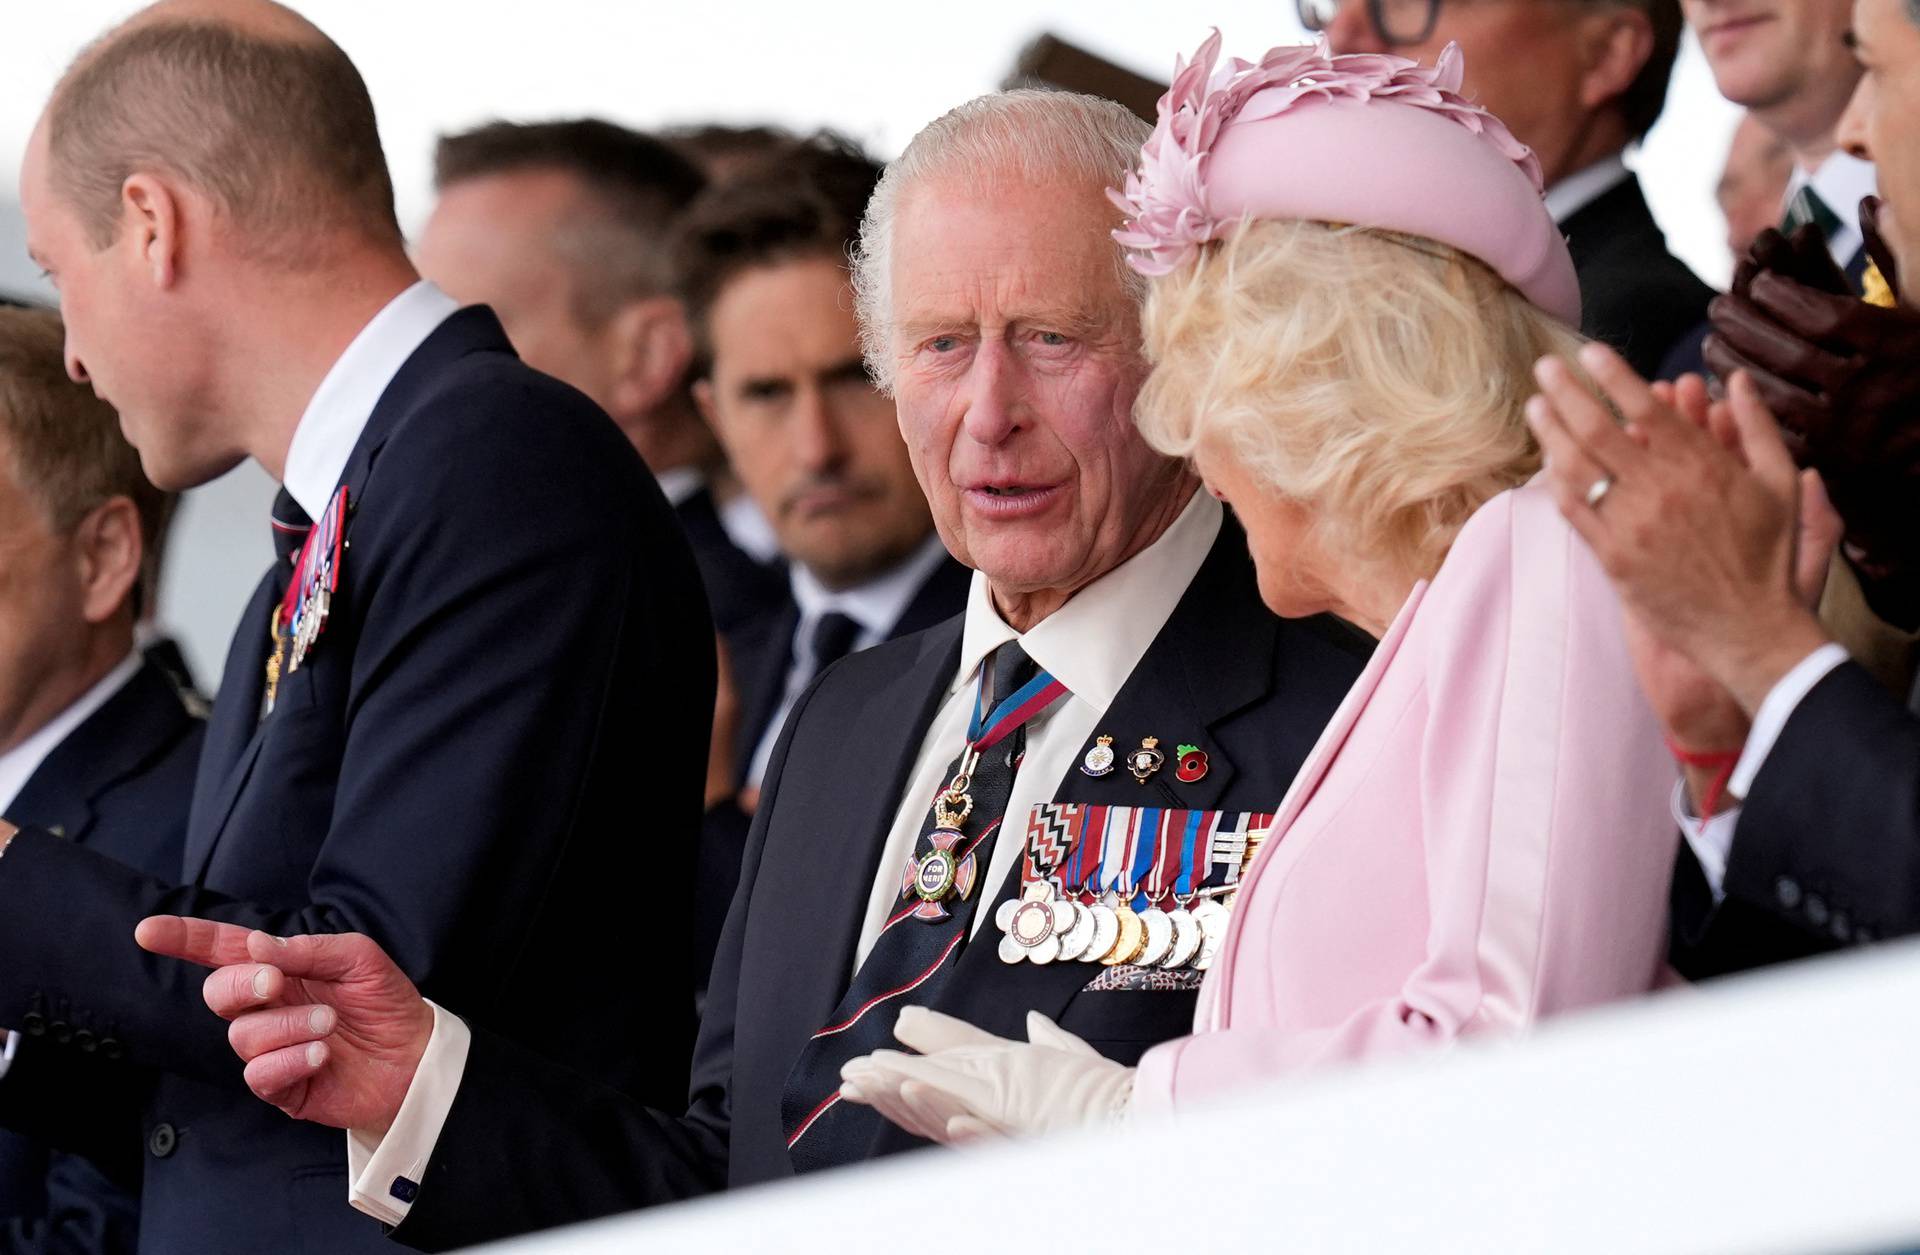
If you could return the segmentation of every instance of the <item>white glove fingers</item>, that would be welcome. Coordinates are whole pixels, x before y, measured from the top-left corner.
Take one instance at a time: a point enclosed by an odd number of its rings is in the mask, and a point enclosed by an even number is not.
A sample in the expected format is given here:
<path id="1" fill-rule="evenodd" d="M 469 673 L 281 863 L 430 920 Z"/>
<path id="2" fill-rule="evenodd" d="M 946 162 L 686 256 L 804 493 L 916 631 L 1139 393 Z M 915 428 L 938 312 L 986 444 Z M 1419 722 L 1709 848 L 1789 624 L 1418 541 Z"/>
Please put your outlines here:
<path id="1" fill-rule="evenodd" d="M 1048 1047 L 1085 1058 L 1100 1059 L 1104 1057 L 1084 1040 L 1060 1028 L 1045 1015 L 1037 1011 L 1029 1011 L 1027 1017 L 1028 1040 L 1031 1044 Z"/>
<path id="2" fill-rule="evenodd" d="M 894 1036 L 900 1042 L 923 1055 L 963 1047 L 988 1047 L 1005 1045 L 1007 1041 L 961 1020 L 923 1007 L 909 1006 L 902 1009 L 896 1021 Z"/>

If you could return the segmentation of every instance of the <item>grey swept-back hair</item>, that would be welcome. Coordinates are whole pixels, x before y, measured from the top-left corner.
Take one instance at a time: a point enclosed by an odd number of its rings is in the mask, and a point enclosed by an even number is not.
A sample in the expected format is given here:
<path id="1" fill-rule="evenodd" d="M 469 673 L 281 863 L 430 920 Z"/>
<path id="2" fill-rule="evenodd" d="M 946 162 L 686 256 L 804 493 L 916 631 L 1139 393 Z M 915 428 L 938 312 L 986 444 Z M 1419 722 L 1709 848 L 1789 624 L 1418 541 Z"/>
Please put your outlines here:
<path id="1" fill-rule="evenodd" d="M 1018 89 L 981 96 L 950 111 L 923 128 L 885 170 L 863 216 L 852 272 L 863 351 L 874 381 L 890 392 L 895 371 L 892 350 L 891 238 L 896 211 L 905 189 L 930 176 L 968 171 L 977 181 L 1008 173 L 1028 182 L 1062 175 L 1082 179 L 1095 188 L 1118 187 L 1138 161 L 1140 149 L 1152 129 L 1124 107 L 1096 96 L 1042 89 Z M 1117 244 L 1113 258 L 1129 294 L 1136 300 L 1144 299 L 1146 280 L 1127 267 Z"/>

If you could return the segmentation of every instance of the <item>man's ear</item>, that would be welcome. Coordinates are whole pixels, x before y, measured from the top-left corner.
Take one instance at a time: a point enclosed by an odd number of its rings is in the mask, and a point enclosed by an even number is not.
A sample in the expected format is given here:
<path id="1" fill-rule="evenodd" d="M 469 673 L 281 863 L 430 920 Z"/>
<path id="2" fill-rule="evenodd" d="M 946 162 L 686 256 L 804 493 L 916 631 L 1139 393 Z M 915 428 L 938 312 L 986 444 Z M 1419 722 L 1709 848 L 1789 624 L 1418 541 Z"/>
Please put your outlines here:
<path id="1" fill-rule="evenodd" d="M 682 387 L 693 357 L 693 344 L 682 304 L 674 298 L 659 296 L 629 302 L 612 317 L 607 334 L 613 365 L 609 407 L 612 417 L 623 426 L 641 418 L 662 405 Z"/>
<path id="2" fill-rule="evenodd" d="M 183 241 L 181 232 L 183 204 L 175 188 L 160 177 L 144 172 L 129 175 L 121 187 L 121 232 L 134 243 L 134 255 L 158 288 L 170 288 L 177 278 Z"/>
<path id="3" fill-rule="evenodd" d="M 105 623 L 126 609 L 142 571 L 144 551 L 138 510 L 126 496 L 115 496 L 88 512 L 75 530 L 76 559 L 80 566 L 83 594 L 83 615 L 89 624 Z"/>
<path id="4" fill-rule="evenodd" d="M 1601 108 L 1625 95 L 1654 54 L 1654 31 L 1649 15 L 1635 6 L 1613 6 L 1591 14 L 1583 32 L 1583 71 L 1580 87 L 1580 102 L 1589 109 Z"/>

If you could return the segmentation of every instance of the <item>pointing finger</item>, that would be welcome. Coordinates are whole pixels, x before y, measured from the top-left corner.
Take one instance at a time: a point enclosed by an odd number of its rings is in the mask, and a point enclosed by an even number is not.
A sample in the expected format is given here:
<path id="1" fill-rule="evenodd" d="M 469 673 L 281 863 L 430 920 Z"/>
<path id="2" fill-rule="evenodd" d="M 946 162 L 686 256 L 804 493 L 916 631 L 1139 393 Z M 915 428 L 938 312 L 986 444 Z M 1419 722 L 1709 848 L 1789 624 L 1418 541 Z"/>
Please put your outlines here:
<path id="1" fill-rule="evenodd" d="M 246 942 L 248 930 L 239 926 L 190 917 L 159 915 L 143 919 L 135 928 L 135 942 L 152 953 L 213 967 L 246 962 L 250 957 Z"/>

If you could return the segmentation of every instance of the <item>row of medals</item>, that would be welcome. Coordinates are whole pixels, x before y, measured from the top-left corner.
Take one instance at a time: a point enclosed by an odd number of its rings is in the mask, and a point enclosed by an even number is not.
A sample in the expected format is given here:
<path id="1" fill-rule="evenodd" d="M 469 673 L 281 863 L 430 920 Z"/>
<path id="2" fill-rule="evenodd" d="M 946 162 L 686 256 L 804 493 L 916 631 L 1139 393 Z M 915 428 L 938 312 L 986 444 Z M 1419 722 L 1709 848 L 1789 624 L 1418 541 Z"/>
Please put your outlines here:
<path id="1" fill-rule="evenodd" d="M 1154 904 L 1137 913 L 1114 891 L 1088 904 L 1059 894 L 1050 880 L 1042 879 L 1027 886 L 1020 897 L 1000 904 L 995 921 L 1004 934 L 997 950 L 1005 963 L 1071 961 L 1143 968 L 1208 970 L 1214 961 L 1231 915 L 1232 891 L 1223 903 L 1205 891 L 1179 901 L 1170 912 Z M 1264 833 L 1249 834 L 1241 867 L 1250 863 Z M 1205 895 L 1205 900 L 1192 906 L 1193 899 Z"/>

